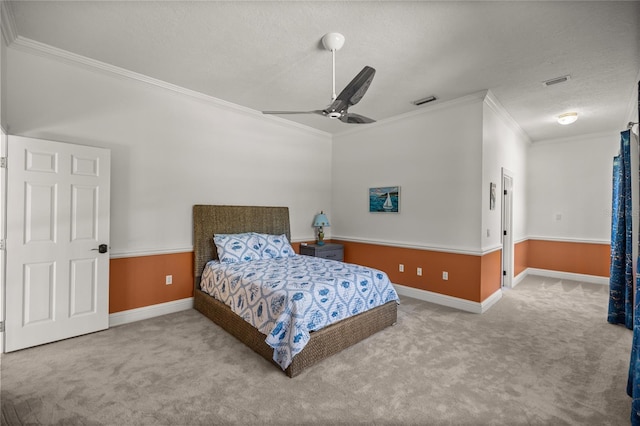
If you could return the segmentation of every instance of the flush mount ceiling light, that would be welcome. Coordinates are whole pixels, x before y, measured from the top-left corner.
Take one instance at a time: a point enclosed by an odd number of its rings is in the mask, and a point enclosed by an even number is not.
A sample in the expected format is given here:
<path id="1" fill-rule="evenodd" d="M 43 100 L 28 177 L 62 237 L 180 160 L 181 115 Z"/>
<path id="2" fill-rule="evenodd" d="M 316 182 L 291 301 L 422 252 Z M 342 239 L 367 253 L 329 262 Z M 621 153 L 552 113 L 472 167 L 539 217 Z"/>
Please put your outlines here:
<path id="1" fill-rule="evenodd" d="M 574 123 L 578 118 L 578 113 L 576 112 L 568 112 L 558 116 L 557 121 L 558 123 L 562 125 L 566 125 Z"/>

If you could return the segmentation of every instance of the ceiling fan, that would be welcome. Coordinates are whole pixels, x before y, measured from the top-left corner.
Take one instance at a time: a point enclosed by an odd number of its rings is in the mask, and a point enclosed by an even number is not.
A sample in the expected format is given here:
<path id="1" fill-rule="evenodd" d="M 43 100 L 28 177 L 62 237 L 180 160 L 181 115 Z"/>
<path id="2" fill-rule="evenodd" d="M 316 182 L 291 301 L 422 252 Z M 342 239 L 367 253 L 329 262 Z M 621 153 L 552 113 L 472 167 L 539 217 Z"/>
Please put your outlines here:
<path id="1" fill-rule="evenodd" d="M 370 85 L 376 72 L 374 68 L 365 66 L 347 86 L 336 97 L 335 88 L 335 52 L 344 46 L 344 35 L 337 33 L 329 33 L 323 36 L 322 41 L 324 47 L 332 52 L 333 62 L 333 86 L 331 102 L 327 107 L 321 110 L 301 111 L 263 111 L 263 114 L 317 114 L 334 119 L 338 119 L 344 123 L 359 124 L 373 123 L 376 120 L 357 114 L 348 112 L 349 107 L 358 103 L 363 97 Z"/>

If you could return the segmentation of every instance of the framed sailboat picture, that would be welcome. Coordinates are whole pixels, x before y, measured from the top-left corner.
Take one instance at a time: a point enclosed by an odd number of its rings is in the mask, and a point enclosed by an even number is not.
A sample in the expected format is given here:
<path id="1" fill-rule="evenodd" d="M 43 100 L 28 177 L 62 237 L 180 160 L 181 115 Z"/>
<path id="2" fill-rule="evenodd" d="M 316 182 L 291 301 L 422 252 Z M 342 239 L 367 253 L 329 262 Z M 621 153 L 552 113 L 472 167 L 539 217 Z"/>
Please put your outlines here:
<path id="1" fill-rule="evenodd" d="M 399 212 L 400 188 L 399 186 L 391 186 L 389 187 L 383 187 L 369 188 L 369 212 L 375 212 L 395 213 Z"/>

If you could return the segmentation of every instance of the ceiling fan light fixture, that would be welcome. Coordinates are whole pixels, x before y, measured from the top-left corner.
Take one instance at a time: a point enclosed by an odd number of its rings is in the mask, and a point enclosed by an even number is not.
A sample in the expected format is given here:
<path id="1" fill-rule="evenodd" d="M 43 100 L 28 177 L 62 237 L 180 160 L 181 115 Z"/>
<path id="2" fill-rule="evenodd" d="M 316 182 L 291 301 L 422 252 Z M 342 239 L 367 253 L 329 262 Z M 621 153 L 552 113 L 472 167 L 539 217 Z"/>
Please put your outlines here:
<path id="1" fill-rule="evenodd" d="M 568 125 L 574 123 L 578 118 L 578 113 L 576 112 L 569 112 L 562 114 L 557 117 L 557 122 L 562 125 Z"/>
<path id="2" fill-rule="evenodd" d="M 339 33 L 331 32 L 333 33 L 328 33 L 323 36 L 322 39 L 323 46 L 330 51 L 335 51 L 340 50 L 343 46 L 345 41 L 345 37 Z"/>

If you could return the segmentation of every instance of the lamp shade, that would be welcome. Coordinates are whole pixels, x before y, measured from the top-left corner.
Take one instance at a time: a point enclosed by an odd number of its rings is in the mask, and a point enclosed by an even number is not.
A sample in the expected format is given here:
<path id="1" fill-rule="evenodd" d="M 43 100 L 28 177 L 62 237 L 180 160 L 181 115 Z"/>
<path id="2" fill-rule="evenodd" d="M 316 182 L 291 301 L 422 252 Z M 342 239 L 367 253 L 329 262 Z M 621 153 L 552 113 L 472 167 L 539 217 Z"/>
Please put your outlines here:
<path id="1" fill-rule="evenodd" d="M 322 212 L 321 213 L 316 215 L 313 222 L 313 226 L 316 227 L 326 227 L 330 226 L 327 216 Z"/>

